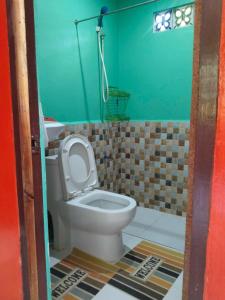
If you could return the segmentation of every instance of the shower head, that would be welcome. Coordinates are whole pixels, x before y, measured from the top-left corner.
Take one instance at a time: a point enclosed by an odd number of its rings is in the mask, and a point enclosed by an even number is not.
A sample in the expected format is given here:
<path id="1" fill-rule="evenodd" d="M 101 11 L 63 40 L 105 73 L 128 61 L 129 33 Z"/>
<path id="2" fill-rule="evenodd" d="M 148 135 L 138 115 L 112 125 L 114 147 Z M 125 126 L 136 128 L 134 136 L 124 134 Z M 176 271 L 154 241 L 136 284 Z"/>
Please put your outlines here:
<path id="1" fill-rule="evenodd" d="M 98 27 L 102 28 L 103 26 L 103 18 L 106 13 L 107 15 L 108 10 L 109 10 L 107 6 L 103 6 L 101 9 L 99 18 L 98 19 Z"/>

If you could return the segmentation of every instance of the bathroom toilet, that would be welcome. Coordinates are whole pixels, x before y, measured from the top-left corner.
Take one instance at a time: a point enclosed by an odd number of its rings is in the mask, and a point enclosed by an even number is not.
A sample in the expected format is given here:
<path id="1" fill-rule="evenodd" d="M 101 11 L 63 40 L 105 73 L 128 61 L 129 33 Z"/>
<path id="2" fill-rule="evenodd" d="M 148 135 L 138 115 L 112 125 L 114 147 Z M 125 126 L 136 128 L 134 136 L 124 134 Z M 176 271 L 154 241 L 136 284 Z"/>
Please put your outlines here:
<path id="1" fill-rule="evenodd" d="M 109 262 L 113 262 L 118 261 L 123 254 L 122 229 L 128 225 L 134 217 L 136 212 L 136 201 L 129 197 L 114 193 L 98 190 L 99 185 L 94 155 L 92 147 L 88 140 L 84 137 L 79 135 L 71 135 L 63 140 L 60 147 L 58 155 L 50 156 L 46 157 L 48 207 L 52 220 L 54 232 L 54 249 L 61 251 L 70 251 L 74 246 L 92 255 Z"/>

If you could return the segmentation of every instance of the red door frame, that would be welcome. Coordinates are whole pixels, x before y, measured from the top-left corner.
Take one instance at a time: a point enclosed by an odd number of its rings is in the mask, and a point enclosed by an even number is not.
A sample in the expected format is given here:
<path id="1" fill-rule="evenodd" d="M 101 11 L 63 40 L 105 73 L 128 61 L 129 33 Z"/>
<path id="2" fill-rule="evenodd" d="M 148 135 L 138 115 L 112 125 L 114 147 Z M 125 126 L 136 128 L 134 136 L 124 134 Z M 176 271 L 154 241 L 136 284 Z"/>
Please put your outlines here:
<path id="1" fill-rule="evenodd" d="M 213 169 L 215 144 L 218 100 L 219 64 L 219 57 L 221 33 L 221 20 L 222 0 L 197 0 L 195 4 L 196 11 L 195 28 L 194 58 L 192 100 L 190 141 L 189 162 L 189 178 L 188 195 L 189 193 L 186 233 L 186 239 L 185 260 L 183 296 L 185 300 L 203 300 L 206 261 L 207 241 L 208 235 L 211 204 Z"/>
<path id="2" fill-rule="evenodd" d="M 6 4 L 8 33 L 9 54 L 10 60 L 11 89 L 13 106 L 12 110 L 14 121 L 14 132 L 16 152 L 17 176 L 17 187 L 19 198 L 19 205 L 21 232 L 21 248 L 23 268 L 24 299 L 41 300 L 47 299 L 46 263 L 45 254 L 44 227 L 42 188 L 41 155 L 40 146 L 39 114 L 38 103 L 37 81 L 34 24 L 34 13 L 33 0 L 3 0 Z"/>
<path id="3" fill-rule="evenodd" d="M 0 130 L 0 183 L 1 187 L 0 210 L 0 264 L 1 268 L 0 279 L 1 284 L 0 299 L 23 300 L 23 290 L 21 248 L 20 215 L 19 213 L 16 168 L 16 159 L 14 138 L 13 115 L 10 72 L 9 59 L 7 20 L 5 1 L 0 1 L 0 57 L 1 61 L 0 74 L 0 105 L 1 103 L 0 116 L 1 123 Z"/>
<path id="4" fill-rule="evenodd" d="M 222 19 L 222 28 L 220 50 L 220 59 L 219 82 L 219 96 L 218 100 L 217 123 L 216 137 L 214 159 L 214 168 L 212 188 L 212 193 L 210 217 L 209 230 L 207 248 L 207 254 L 205 278 L 204 300 L 225 300 L 225 1 L 223 0 Z"/>

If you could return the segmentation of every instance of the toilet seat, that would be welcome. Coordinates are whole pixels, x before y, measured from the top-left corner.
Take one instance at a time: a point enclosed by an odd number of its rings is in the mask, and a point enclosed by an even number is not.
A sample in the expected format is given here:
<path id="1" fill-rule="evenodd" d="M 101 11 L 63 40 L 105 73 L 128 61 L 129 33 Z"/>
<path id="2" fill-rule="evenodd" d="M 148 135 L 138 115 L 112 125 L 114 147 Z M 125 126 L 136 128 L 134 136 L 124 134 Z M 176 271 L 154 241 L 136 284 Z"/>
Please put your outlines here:
<path id="1" fill-rule="evenodd" d="M 117 213 L 125 211 L 127 211 L 132 208 L 136 206 L 136 201 L 135 201 L 131 198 L 127 196 L 107 191 L 105 191 L 96 189 L 92 191 L 83 195 L 79 195 L 79 196 L 67 202 L 66 205 L 74 206 L 78 207 L 83 208 L 86 210 L 96 211 L 104 213 Z"/>
<path id="2" fill-rule="evenodd" d="M 59 150 L 59 166 L 61 170 L 62 181 L 63 183 L 63 188 L 65 196 L 65 200 L 69 200 L 79 195 L 83 192 L 92 190 L 99 186 L 94 154 L 92 147 L 88 140 L 84 137 L 80 135 L 71 135 L 63 140 Z"/>

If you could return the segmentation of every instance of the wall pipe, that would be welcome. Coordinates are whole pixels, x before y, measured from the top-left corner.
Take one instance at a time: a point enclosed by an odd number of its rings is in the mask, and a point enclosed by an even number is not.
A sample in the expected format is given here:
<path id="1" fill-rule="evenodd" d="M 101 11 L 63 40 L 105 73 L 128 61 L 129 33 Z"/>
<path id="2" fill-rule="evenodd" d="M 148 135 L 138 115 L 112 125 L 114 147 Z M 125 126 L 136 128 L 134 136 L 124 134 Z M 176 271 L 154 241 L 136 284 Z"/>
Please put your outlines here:
<path id="1" fill-rule="evenodd" d="M 160 1 L 158 0 L 149 0 L 147 1 L 133 5 L 119 9 L 111 11 L 111 12 L 106 13 L 102 16 L 105 16 L 103 17 L 111 15 L 125 11 L 139 7 L 146 5 L 148 5 L 154 2 Z M 80 23 L 91 20 L 99 18 L 102 15 L 97 15 L 95 16 L 94 16 L 87 18 L 79 20 L 74 20 L 75 25 L 78 25 Z"/>

